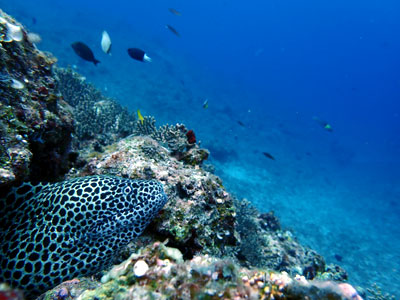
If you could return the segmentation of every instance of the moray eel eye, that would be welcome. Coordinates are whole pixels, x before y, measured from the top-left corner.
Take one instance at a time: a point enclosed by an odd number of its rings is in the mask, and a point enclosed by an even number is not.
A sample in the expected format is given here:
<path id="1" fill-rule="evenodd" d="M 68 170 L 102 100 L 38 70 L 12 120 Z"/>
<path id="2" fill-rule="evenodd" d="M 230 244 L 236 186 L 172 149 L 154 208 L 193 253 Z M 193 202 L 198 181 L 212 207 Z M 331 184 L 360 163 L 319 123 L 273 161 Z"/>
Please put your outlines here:
<path id="1" fill-rule="evenodd" d="M 131 187 L 127 186 L 124 191 L 125 194 L 129 194 L 131 191 Z"/>

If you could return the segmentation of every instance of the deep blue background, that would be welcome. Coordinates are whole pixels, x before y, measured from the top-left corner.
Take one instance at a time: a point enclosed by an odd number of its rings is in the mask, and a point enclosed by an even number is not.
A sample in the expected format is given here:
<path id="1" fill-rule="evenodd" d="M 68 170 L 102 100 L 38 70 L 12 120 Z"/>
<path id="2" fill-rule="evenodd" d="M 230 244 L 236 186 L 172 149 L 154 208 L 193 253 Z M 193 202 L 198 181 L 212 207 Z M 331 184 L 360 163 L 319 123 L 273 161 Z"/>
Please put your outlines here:
<path id="1" fill-rule="evenodd" d="M 141 109 L 142 113 L 156 116 L 158 124 L 182 122 L 194 129 L 203 146 L 211 149 L 211 160 L 227 187 L 239 197 L 246 197 L 264 211 L 273 209 L 282 220 L 284 226 L 292 229 L 302 242 L 320 251 L 329 262 L 338 263 L 350 272 L 350 282 L 368 287 L 372 282 L 377 282 L 392 293 L 399 293 L 400 284 L 392 281 L 400 272 L 400 230 L 398 225 L 400 212 L 400 38 L 400 2 L 392 0 L 380 1 L 262 0 L 246 1 L 47 1 L 0 0 L 1 7 L 43 38 L 40 49 L 50 51 L 59 58 L 59 65 L 73 67 L 108 95 L 117 99 L 132 110 Z M 101 62 L 97 67 L 82 60 L 73 53 L 70 44 L 78 40 L 87 43 Z M 153 60 L 150 65 L 132 61 L 125 51 L 130 47 L 143 48 Z M 105 28 L 113 41 L 112 57 L 102 53 L 99 45 L 101 33 Z M 313 119 L 314 115 L 332 124 L 333 132 L 327 132 Z M 182 34 L 179 39 L 165 28 L 166 23 L 173 26 Z M 167 10 L 171 7 L 181 12 L 183 16 L 175 16 Z M 270 152 L 277 161 L 268 160 L 261 152 Z M 209 99 L 209 109 L 202 109 L 204 99 Z M 343 255 L 343 262 L 335 261 L 335 254 Z"/>

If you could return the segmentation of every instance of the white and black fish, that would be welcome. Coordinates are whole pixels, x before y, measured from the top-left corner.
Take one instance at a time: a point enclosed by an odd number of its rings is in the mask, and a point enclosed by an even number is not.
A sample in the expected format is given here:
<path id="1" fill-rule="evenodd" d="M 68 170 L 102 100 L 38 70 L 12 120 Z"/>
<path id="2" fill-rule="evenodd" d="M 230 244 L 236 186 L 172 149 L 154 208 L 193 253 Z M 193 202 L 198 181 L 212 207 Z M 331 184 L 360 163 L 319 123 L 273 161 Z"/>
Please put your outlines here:
<path id="1" fill-rule="evenodd" d="M 100 61 L 95 58 L 93 53 L 91 49 L 85 44 L 82 42 L 75 42 L 71 44 L 71 46 L 76 54 L 83 59 L 87 61 L 92 62 L 96 65 L 100 62 Z"/>
<path id="2" fill-rule="evenodd" d="M 130 57 L 136 60 L 144 62 L 150 62 L 152 61 L 150 57 L 142 50 L 138 48 L 130 48 L 127 50 Z"/>
<path id="3" fill-rule="evenodd" d="M 56 183 L 34 185 L 26 183 L 13 189 L 0 200 L 1 214 L 0 225 L 0 282 L 5 282 L 14 287 L 24 289 L 27 298 L 32 298 L 66 280 L 81 276 L 87 276 L 99 271 L 109 263 L 120 248 L 126 245 L 142 233 L 145 228 L 167 202 L 162 184 L 156 181 L 134 180 L 110 176 L 90 176 Z"/>
<path id="4" fill-rule="evenodd" d="M 112 45 L 110 37 L 107 31 L 103 31 L 102 36 L 101 43 L 101 47 L 104 53 L 112 55 L 111 54 L 111 47 Z"/>

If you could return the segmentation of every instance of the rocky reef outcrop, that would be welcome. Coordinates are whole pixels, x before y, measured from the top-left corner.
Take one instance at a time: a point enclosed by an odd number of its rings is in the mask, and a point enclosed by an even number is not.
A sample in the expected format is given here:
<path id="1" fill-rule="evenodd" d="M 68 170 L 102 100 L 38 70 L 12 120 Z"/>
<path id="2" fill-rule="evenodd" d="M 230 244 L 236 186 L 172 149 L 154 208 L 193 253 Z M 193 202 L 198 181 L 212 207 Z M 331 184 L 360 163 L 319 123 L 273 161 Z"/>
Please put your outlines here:
<path id="1" fill-rule="evenodd" d="M 114 267 L 101 278 L 100 282 L 88 279 L 67 282 L 46 293 L 42 298 L 46 300 L 57 299 L 80 299 L 84 300 L 101 299 L 252 299 L 298 299 L 319 300 L 323 299 L 336 300 L 352 299 L 361 300 L 360 296 L 352 293 L 356 292 L 349 284 L 330 281 L 318 282 L 306 280 L 302 275 L 292 278 L 285 272 L 274 272 L 244 268 L 239 266 L 229 259 L 221 259 L 206 255 L 198 255 L 189 260 L 183 261 L 181 253 L 176 249 L 168 247 L 162 243 L 156 242 L 145 247 L 139 252 L 133 254 L 125 261 Z"/>
<path id="2" fill-rule="evenodd" d="M 29 38 L 29 32 L 19 23 L 11 17 L 0 11 L 0 72 L 0 186 L 6 185 L 16 180 L 40 180 L 53 181 L 58 179 L 68 171 L 68 154 L 74 128 L 74 123 L 71 110 L 68 104 L 63 100 L 56 87 L 56 81 L 53 75 L 52 68 L 57 59 L 50 54 L 39 51 Z"/>
<path id="3" fill-rule="evenodd" d="M 58 89 L 64 100 L 73 107 L 74 111 L 75 130 L 73 142 L 74 142 L 74 149 L 81 149 L 89 147 L 92 150 L 101 150 L 101 147 L 108 145 L 132 133 L 135 127 L 135 116 L 113 99 L 106 97 L 97 89 L 91 84 L 86 82 L 85 78 L 75 72 L 71 69 L 58 68 L 54 68 L 54 71 Z"/>
<path id="4" fill-rule="evenodd" d="M 156 179 L 163 183 L 169 200 L 162 213 L 152 224 L 145 235 L 138 239 L 140 245 L 159 240 L 169 240 L 168 245 L 178 248 L 187 260 L 196 255 L 206 254 L 218 257 L 229 257 L 241 264 L 250 267 L 261 267 L 279 271 L 285 271 L 292 275 L 300 274 L 312 279 L 328 270 L 323 258 L 314 251 L 301 246 L 290 231 L 281 229 L 278 219 L 271 213 L 260 214 L 248 201 L 240 201 L 234 198 L 224 187 L 220 178 L 196 165 L 188 164 L 171 155 L 171 151 L 154 139 L 148 136 L 133 136 L 133 135 L 105 148 L 103 153 L 89 153 L 83 157 L 87 162 L 84 168 L 77 170 L 71 170 L 69 177 L 105 174 L 111 174 L 131 178 Z M 340 269 L 336 274 L 332 274 L 331 278 L 346 279 L 346 273 Z"/>
<path id="5" fill-rule="evenodd" d="M 203 162 L 208 156 L 208 151 L 199 147 L 193 131 L 180 124 L 155 127 L 155 118 L 148 117 L 138 120 L 115 101 L 107 98 L 73 71 L 54 68 L 55 58 L 49 54 L 39 51 L 29 38 L 27 30 L 9 16 L 0 11 L 0 32 L 3 37 L 0 41 L 0 140 L 0 188 L 21 180 L 47 181 L 99 174 L 115 175 L 135 179 L 156 179 L 163 183 L 169 202 L 141 236 L 120 253 L 118 261 L 110 262 L 118 265 L 91 278 L 81 278 L 64 283 L 43 295 L 44 299 L 264 299 L 362 299 L 353 288 L 344 282 L 348 274 L 339 266 L 327 265 L 323 257 L 311 249 L 300 245 L 291 232 L 282 228 L 277 217 L 271 212 L 260 213 L 248 201 L 237 199 L 226 190 L 221 179 L 203 167 Z M 15 295 L 22 295 L 0 285 L 0 295 Z M 9 24 L 20 29 L 20 33 L 10 34 Z"/>

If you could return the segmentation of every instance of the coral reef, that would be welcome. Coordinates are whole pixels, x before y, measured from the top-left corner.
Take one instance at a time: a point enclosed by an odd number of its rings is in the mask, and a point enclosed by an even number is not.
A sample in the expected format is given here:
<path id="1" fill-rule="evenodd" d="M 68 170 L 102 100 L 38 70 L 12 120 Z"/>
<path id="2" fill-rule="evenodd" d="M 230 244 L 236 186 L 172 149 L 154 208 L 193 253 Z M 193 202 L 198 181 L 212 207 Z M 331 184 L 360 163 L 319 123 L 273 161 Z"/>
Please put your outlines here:
<path id="1" fill-rule="evenodd" d="M 182 124 L 176 124 L 175 126 L 166 124 L 160 127 L 152 136 L 153 138 L 161 143 L 166 145 L 174 155 L 182 152 L 186 149 L 189 144 L 186 135 L 187 131 L 186 127 Z"/>
<path id="2" fill-rule="evenodd" d="M 52 67 L 56 60 L 52 55 L 40 51 L 27 38 L 28 33 L 25 28 L 11 17 L 0 11 L 0 34 L 3 38 L 0 42 L 0 136 L 0 187 L 9 184 L 15 180 L 25 180 L 29 179 L 42 180 L 55 180 L 67 172 L 69 167 L 68 156 L 72 133 L 74 129 L 72 115 L 67 104 L 62 99 L 57 92 L 56 85 L 52 72 Z"/>
<path id="3" fill-rule="evenodd" d="M 174 126 L 166 125 L 156 129 L 154 118 L 150 117 L 136 121 L 135 117 L 115 101 L 104 96 L 93 86 L 85 82 L 84 78 L 70 69 L 64 69 L 53 67 L 56 59 L 49 54 L 37 50 L 28 37 L 28 32 L 12 18 L 1 12 L 0 32 L 4 38 L 0 42 L 1 71 L 0 76 L 0 134 L 0 185 L 10 184 L 16 180 L 55 181 L 66 173 L 72 164 L 85 164 L 82 160 L 77 163 L 78 153 L 73 151 L 78 149 L 102 151 L 103 147 L 131 134 L 142 135 L 150 135 L 169 149 L 171 155 L 177 156 L 184 162 L 191 165 L 200 165 L 209 155 L 208 151 L 195 144 L 192 135 L 189 142 L 188 131 L 184 125 L 178 124 Z M 14 34 L 9 34 L 11 27 Z"/>
<path id="4" fill-rule="evenodd" d="M 238 224 L 237 229 L 241 238 L 241 242 L 239 248 L 238 257 L 243 264 L 249 267 L 259 267 L 266 268 L 277 271 L 286 271 L 291 275 L 302 274 L 308 279 L 320 278 L 324 276 L 328 279 L 335 280 L 347 280 L 347 273 L 338 266 L 332 265 L 326 265 L 324 258 L 314 251 L 300 245 L 290 231 L 282 230 L 280 226 L 279 221 L 272 212 L 260 214 L 248 201 L 243 200 L 235 202 L 237 209 L 237 220 Z"/>
<path id="5" fill-rule="evenodd" d="M 154 117 L 150 116 L 146 116 L 141 120 L 137 120 L 135 125 L 134 132 L 133 134 L 139 136 L 152 136 L 156 133 L 157 129 L 155 125 L 156 121 Z"/>
<path id="6" fill-rule="evenodd" d="M 301 246 L 295 239 L 290 231 L 282 230 L 276 217 L 271 213 L 260 214 L 249 202 L 236 200 L 226 191 L 218 177 L 197 166 L 184 163 L 177 158 L 169 155 L 169 151 L 158 142 L 149 136 L 130 136 L 117 143 L 106 147 L 104 153 L 97 153 L 83 157 L 88 162 L 83 170 L 72 170 L 69 176 L 77 176 L 99 174 L 113 174 L 125 177 L 134 178 L 157 179 L 164 184 L 169 201 L 162 213 L 152 224 L 144 237 L 139 238 L 135 251 L 143 244 L 161 239 L 169 239 L 169 245 L 181 250 L 186 260 L 198 254 L 205 254 L 221 257 L 226 256 L 238 261 L 243 265 L 250 267 L 261 267 L 279 271 L 287 271 L 290 275 L 301 274 L 310 279 L 327 272 L 331 279 L 338 278 L 339 267 L 331 266 L 327 267 L 323 258 L 314 251 Z M 346 273 L 343 271 L 341 280 L 346 278 Z"/>
<path id="7" fill-rule="evenodd" d="M 36 49 L 28 37 L 28 33 L 19 23 L 0 11 L 0 141 L 0 186 L 19 180 L 32 179 L 45 181 L 58 179 L 67 172 L 66 177 L 71 178 L 99 174 L 116 175 L 134 179 L 157 179 L 163 183 L 169 202 L 141 236 L 121 251 L 113 263 L 118 265 L 104 275 L 101 282 L 86 278 L 68 281 L 46 293 L 44 299 L 199 299 L 362 299 L 350 284 L 335 282 L 347 280 L 347 273 L 337 265 L 326 265 L 324 258 L 314 251 L 299 244 L 290 231 L 282 229 L 274 212 L 260 213 L 246 200 L 239 201 L 226 191 L 220 179 L 206 170 L 213 167 L 201 166 L 210 153 L 205 149 L 201 149 L 193 131 L 180 124 L 156 127 L 154 117 L 145 117 L 139 120 L 113 100 L 106 98 L 78 74 L 69 69 L 54 68 L 55 58 Z M 0 297 L 21 299 L 21 294 L 0 284 Z M 389 299 L 377 287 L 371 299 Z M 85 164 L 70 166 L 79 155 Z M 217 149 L 222 157 L 226 157 L 226 149 Z M 75 147 L 76 152 L 70 152 L 71 147 Z"/>
<path id="8" fill-rule="evenodd" d="M 74 109 L 73 114 L 76 122 L 75 141 L 79 149 L 84 148 L 90 143 L 96 151 L 101 150 L 101 146 L 105 146 L 114 142 L 133 133 L 136 119 L 133 114 L 128 111 L 115 101 L 106 97 L 97 89 L 92 85 L 86 82 L 84 78 L 77 73 L 70 69 L 55 68 L 55 72 L 57 76 L 57 86 L 65 101 L 71 105 Z"/>
<path id="9" fill-rule="evenodd" d="M 163 212 L 154 225 L 153 233 L 170 239 L 170 243 L 181 249 L 185 256 L 190 257 L 200 250 L 204 253 L 219 255 L 232 252 L 232 248 L 237 242 L 235 230 L 235 211 L 232 198 L 223 188 L 219 178 L 199 168 L 184 164 L 171 156 L 169 151 L 152 138 L 139 136 L 131 136 L 105 148 L 104 153 L 98 153 L 93 157 L 88 156 L 83 158 L 88 162 L 83 170 L 72 170 L 70 175 L 77 176 L 95 174 L 118 174 L 122 177 L 156 179 L 163 182 L 169 201 Z"/>
<path id="10" fill-rule="evenodd" d="M 229 259 L 218 259 L 203 254 L 183 262 L 178 250 L 166 246 L 162 243 L 157 242 L 144 248 L 140 252 L 132 254 L 127 260 L 114 267 L 101 278 L 101 284 L 94 288 L 88 289 L 88 280 L 77 281 L 72 284 L 64 284 L 48 292 L 43 296 L 43 300 L 59 299 L 61 295 L 66 295 L 60 299 L 78 299 L 82 300 L 97 299 L 101 300 L 110 299 L 308 299 L 313 300 L 322 299 L 339 300 L 362 299 L 358 294 L 347 295 L 350 285 L 345 286 L 329 281 L 323 282 L 306 280 L 303 276 L 290 277 L 286 272 L 270 272 L 259 270 L 250 270 L 239 266 Z M 97 283 L 90 282 L 93 288 Z"/>
<path id="11" fill-rule="evenodd" d="M 395 296 L 387 293 L 383 293 L 381 288 L 376 284 L 374 284 L 369 288 L 367 288 L 367 290 L 370 295 L 368 296 L 368 300 L 395 300 Z"/>
<path id="12" fill-rule="evenodd" d="M 149 136 L 163 145 L 169 150 L 171 155 L 175 157 L 179 160 L 185 163 L 193 166 L 198 165 L 202 165 L 203 161 L 208 159 L 209 151 L 205 149 L 200 148 L 198 144 L 196 144 L 196 139 L 193 130 L 187 130 L 184 124 L 168 125 L 168 124 L 161 126 L 157 129 L 155 125 L 155 121 L 154 117 L 145 116 L 142 120 L 137 120 L 135 128 L 134 135 L 139 136 Z"/>

